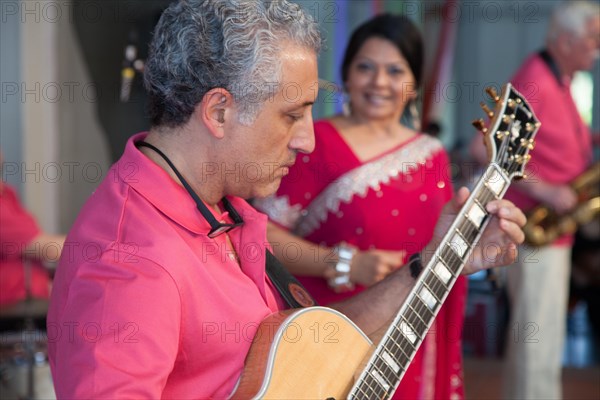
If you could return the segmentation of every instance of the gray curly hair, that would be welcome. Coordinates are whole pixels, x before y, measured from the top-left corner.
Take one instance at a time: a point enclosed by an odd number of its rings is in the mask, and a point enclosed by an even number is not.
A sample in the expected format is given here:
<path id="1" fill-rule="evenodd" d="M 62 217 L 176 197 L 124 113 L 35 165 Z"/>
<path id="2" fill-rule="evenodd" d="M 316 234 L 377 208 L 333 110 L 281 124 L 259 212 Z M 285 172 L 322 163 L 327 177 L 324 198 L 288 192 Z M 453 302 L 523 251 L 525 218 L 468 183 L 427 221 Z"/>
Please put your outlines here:
<path id="1" fill-rule="evenodd" d="M 195 107 L 209 90 L 219 87 L 227 89 L 233 96 L 240 109 L 240 123 L 248 125 L 254 121 L 263 103 L 277 91 L 281 73 L 281 62 L 278 57 L 282 43 L 288 41 L 318 52 L 321 46 L 321 38 L 318 27 L 312 17 L 303 11 L 299 5 L 283 0 L 180 0 L 170 5 L 163 13 L 155 29 L 144 73 L 144 82 L 149 98 L 149 110 L 153 126 L 177 127 L 188 121 Z"/>

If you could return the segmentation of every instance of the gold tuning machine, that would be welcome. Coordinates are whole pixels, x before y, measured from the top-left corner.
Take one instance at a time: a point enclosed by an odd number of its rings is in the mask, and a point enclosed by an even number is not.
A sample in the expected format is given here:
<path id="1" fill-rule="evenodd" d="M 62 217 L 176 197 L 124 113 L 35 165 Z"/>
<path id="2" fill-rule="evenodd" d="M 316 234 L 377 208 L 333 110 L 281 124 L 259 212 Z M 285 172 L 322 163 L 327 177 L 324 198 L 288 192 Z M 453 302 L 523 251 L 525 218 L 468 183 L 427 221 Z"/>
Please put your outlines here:
<path id="1" fill-rule="evenodd" d="M 492 87 L 487 87 L 485 90 L 493 101 L 497 103 L 500 101 L 500 97 L 498 95 L 497 91 Z"/>
<path id="2" fill-rule="evenodd" d="M 494 112 L 483 102 L 481 102 L 480 105 L 483 110 L 487 115 L 490 119 L 494 117 Z"/>
<path id="3" fill-rule="evenodd" d="M 488 130 L 483 119 L 479 118 L 481 119 L 474 120 L 472 123 L 472 124 L 475 128 L 479 130 L 484 134 L 486 134 Z"/>
<path id="4" fill-rule="evenodd" d="M 521 147 L 524 147 L 528 149 L 529 150 L 533 150 L 535 146 L 534 144 L 534 140 L 532 139 L 528 139 L 522 138 L 520 141 Z"/>
<path id="5" fill-rule="evenodd" d="M 525 125 L 525 129 L 527 132 L 531 132 L 535 129 L 539 128 L 541 125 L 540 121 L 533 124 L 528 122 Z"/>

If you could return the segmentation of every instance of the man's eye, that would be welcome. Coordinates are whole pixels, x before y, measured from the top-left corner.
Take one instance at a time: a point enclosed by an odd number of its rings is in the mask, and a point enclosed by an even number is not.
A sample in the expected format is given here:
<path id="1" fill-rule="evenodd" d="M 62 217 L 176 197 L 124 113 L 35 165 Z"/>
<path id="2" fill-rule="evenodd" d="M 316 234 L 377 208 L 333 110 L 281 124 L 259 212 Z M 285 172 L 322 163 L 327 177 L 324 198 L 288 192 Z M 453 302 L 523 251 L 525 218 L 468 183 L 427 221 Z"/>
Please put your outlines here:
<path id="1" fill-rule="evenodd" d="M 299 120 L 302 119 L 303 116 L 302 115 L 292 114 L 288 114 L 288 116 L 293 122 L 294 120 L 294 122 Z"/>

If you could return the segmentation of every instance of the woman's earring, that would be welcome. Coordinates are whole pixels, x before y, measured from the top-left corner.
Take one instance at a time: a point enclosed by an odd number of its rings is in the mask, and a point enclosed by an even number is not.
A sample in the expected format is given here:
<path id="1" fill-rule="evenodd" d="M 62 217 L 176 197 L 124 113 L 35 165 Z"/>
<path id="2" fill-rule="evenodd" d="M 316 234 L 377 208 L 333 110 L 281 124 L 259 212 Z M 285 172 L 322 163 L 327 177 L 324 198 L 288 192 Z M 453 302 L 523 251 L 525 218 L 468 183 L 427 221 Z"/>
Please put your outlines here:
<path id="1" fill-rule="evenodd" d="M 420 132 L 421 130 L 421 124 L 419 112 L 417 106 L 417 100 L 413 98 L 410 102 L 409 107 L 409 111 L 411 116 L 413 127 L 414 130 Z"/>
<path id="2" fill-rule="evenodd" d="M 343 116 L 348 117 L 350 117 L 352 113 L 351 107 L 350 100 L 349 96 L 347 92 L 344 92 L 343 95 L 342 112 Z"/>

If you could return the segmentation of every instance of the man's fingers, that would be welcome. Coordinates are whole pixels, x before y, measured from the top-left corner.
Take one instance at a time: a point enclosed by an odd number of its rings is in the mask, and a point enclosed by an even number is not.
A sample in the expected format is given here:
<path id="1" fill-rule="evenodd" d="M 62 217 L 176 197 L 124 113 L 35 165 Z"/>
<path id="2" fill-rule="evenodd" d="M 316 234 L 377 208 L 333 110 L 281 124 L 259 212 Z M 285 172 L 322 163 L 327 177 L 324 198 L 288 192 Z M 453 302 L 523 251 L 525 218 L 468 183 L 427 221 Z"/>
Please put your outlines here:
<path id="1" fill-rule="evenodd" d="M 501 218 L 509 220 L 514 222 L 521 227 L 525 225 L 526 221 L 526 218 L 522 211 L 518 208 L 511 202 L 507 200 L 495 200 L 487 204 L 486 209 L 492 214 L 496 214 Z"/>

